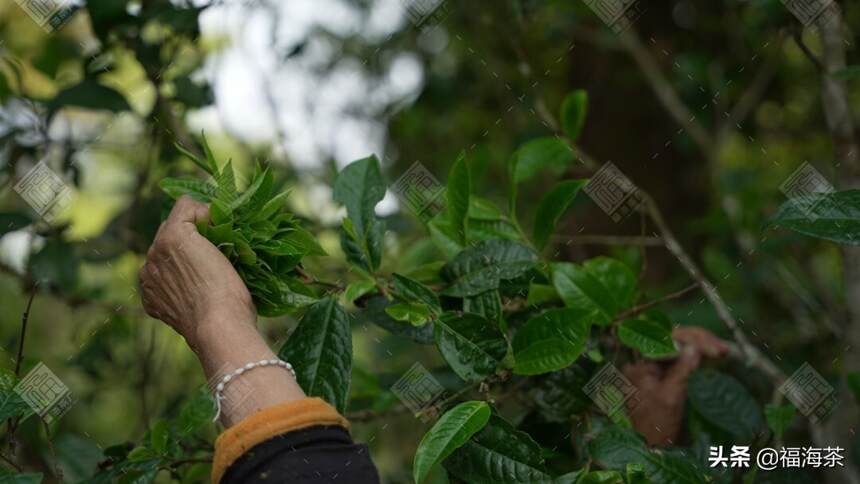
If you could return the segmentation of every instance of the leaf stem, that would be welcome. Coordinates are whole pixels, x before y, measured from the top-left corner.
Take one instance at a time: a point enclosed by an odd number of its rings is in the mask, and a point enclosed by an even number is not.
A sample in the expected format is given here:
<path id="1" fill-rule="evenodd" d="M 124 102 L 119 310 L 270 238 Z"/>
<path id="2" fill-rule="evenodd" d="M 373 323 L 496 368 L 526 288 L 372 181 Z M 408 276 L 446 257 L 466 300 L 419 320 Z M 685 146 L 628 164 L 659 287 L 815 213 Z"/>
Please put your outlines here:
<path id="1" fill-rule="evenodd" d="M 640 314 L 656 306 L 672 300 L 677 299 L 694 290 L 700 287 L 699 283 L 694 283 L 680 290 L 654 300 L 641 304 L 619 314 L 611 324 L 615 324 Z"/>

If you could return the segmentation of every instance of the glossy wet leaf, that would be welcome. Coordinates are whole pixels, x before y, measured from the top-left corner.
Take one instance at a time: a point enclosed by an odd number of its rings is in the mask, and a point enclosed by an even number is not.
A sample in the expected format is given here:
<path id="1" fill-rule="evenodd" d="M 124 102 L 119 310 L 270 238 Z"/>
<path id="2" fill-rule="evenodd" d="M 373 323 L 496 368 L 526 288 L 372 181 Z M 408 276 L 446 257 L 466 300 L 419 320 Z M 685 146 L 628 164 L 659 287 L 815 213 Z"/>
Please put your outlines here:
<path id="1" fill-rule="evenodd" d="M 446 195 L 448 201 L 447 212 L 452 225 L 462 244 L 466 243 L 466 237 L 468 225 L 469 200 L 471 193 L 471 183 L 469 169 L 466 162 L 465 153 L 461 153 L 450 172 L 447 186 Z"/>
<path id="2" fill-rule="evenodd" d="M 604 429 L 588 446 L 590 455 L 602 468 L 625 472 L 629 464 L 637 464 L 641 465 L 645 474 L 650 481 L 657 483 L 699 484 L 708 482 L 708 478 L 692 461 L 667 453 L 651 450 L 647 447 L 643 438 L 633 430 L 615 426 L 611 426 Z"/>
<path id="3" fill-rule="evenodd" d="M 350 375 L 352 364 L 352 345 L 350 317 L 333 297 L 327 297 L 309 307 L 300 321 L 298 326 L 277 354 L 280 358 L 293 364 L 297 375 L 298 382 L 307 395 L 320 397 L 330 403 L 341 413 L 345 411 L 350 382 Z"/>
<path id="4" fill-rule="evenodd" d="M 342 244 L 353 245 L 344 249 L 353 260 L 372 272 L 379 266 L 382 246 L 382 222 L 376 218 L 375 207 L 385 196 L 386 184 L 381 174 L 379 160 L 374 156 L 352 162 L 339 173 L 334 186 L 333 199 L 346 207 L 350 225 L 342 236 Z"/>
<path id="5" fill-rule="evenodd" d="M 566 306 L 586 310 L 592 310 L 596 312 L 595 323 L 602 325 L 608 324 L 621 311 L 630 307 L 636 299 L 637 283 L 635 274 L 622 262 L 605 257 L 598 257 L 587 261 L 582 265 L 567 263 L 557 263 L 553 265 L 552 274 L 553 285 Z"/>
<path id="6" fill-rule="evenodd" d="M 821 193 L 804 196 L 800 196 L 787 200 L 767 223 L 771 226 L 775 225 L 813 237 L 828 240 L 847 245 L 860 245 L 860 190 L 851 190 L 829 193 Z"/>
<path id="7" fill-rule="evenodd" d="M 392 279 L 395 291 L 395 295 L 399 298 L 406 301 L 418 301 L 437 309 L 441 309 L 440 300 L 434 291 L 425 285 L 415 280 L 400 274 L 393 274 Z"/>
<path id="8" fill-rule="evenodd" d="M 583 90 L 575 90 L 568 94 L 563 101 L 560 114 L 560 121 L 562 129 L 567 136 L 574 142 L 578 140 L 585 122 L 587 114 L 588 102 L 588 93 Z"/>
<path id="9" fill-rule="evenodd" d="M 515 361 L 514 373 L 524 375 L 532 375 L 551 372 L 567 367 L 583 353 L 590 331 L 593 312 L 570 308 L 548 310 L 528 320 L 524 326 L 517 331 L 512 343 Z"/>
<path id="10" fill-rule="evenodd" d="M 512 279 L 521 275 L 531 268 L 537 260 L 537 255 L 530 249 L 521 243 L 505 240 L 489 240 L 478 243 L 462 252 L 443 268 L 442 275 L 449 283 L 449 287 L 442 293 L 451 296 L 473 296 L 483 292 L 498 288 L 500 281 Z"/>
<path id="11" fill-rule="evenodd" d="M 504 358 L 507 352 L 507 342 L 495 323 L 478 315 L 465 313 L 461 315 L 447 313 L 435 322 L 435 342 L 442 356 L 454 372 L 464 380 L 469 381 L 477 381 L 493 373 Z"/>
<path id="12" fill-rule="evenodd" d="M 428 322 L 433 315 L 433 311 L 427 304 L 421 303 L 399 303 L 388 306 L 385 310 L 387 314 L 396 320 L 408 323 L 414 326 L 421 326 Z"/>
<path id="13" fill-rule="evenodd" d="M 618 336 L 621 342 L 627 346 L 636 350 L 647 358 L 665 358 L 678 354 L 672 336 L 673 325 L 666 315 L 659 311 L 651 310 L 633 319 L 627 320 L 621 323 L 618 328 Z"/>
<path id="14" fill-rule="evenodd" d="M 416 483 L 421 484 L 434 466 L 441 462 L 459 447 L 465 443 L 471 436 L 482 429 L 487 423 L 491 413 L 490 408 L 485 402 L 469 401 L 460 404 L 444 413 L 428 432 L 424 436 L 418 446 L 413 463 L 413 478 Z"/>
<path id="15" fill-rule="evenodd" d="M 515 429 L 512 425 L 503 419 L 494 415 L 483 430 L 475 435 L 452 454 L 443 464 L 448 472 L 465 482 L 508 484 L 535 483 L 553 483 L 552 477 L 545 469 L 540 446 L 526 433 Z"/>
<path id="16" fill-rule="evenodd" d="M 698 370 L 691 375 L 688 385 L 687 393 L 690 404 L 702 418 L 719 428 L 729 433 L 740 442 L 747 442 L 754 438 L 763 430 L 764 422 L 760 406 L 746 388 L 732 376 L 712 370 Z"/>
<path id="17" fill-rule="evenodd" d="M 561 217 L 569 207 L 583 186 L 587 184 L 588 180 L 566 180 L 553 187 L 540 201 L 537 208 L 533 233 L 533 238 L 535 243 L 538 248 L 542 248 L 545 246 L 555 229 L 556 225 Z"/>

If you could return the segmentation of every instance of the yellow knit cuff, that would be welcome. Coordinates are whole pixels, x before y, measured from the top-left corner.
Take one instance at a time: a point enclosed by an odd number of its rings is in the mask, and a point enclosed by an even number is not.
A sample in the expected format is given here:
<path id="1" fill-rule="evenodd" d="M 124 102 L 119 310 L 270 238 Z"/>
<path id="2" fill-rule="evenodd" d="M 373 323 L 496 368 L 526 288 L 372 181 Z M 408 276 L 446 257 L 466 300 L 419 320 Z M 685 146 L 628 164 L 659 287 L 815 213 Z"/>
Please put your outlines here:
<path id="1" fill-rule="evenodd" d="M 317 425 L 332 426 L 341 426 L 348 429 L 348 421 L 330 405 L 318 398 L 304 398 L 300 400 L 265 408 L 247 417 L 239 423 L 223 432 L 216 440 L 212 471 L 212 482 L 217 484 L 229 467 L 246 452 L 255 446 L 281 434 Z"/>

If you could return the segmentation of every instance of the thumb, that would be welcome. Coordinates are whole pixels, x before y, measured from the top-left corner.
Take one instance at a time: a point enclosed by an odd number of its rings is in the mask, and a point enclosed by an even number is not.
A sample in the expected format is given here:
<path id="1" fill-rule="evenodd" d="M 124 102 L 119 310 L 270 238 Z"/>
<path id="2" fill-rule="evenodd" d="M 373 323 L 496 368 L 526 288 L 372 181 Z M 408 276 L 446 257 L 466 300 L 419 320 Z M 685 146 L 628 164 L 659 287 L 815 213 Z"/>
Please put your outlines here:
<path id="1" fill-rule="evenodd" d="M 687 346 L 682 348 L 680 357 L 666 372 L 663 383 L 665 391 L 679 392 L 682 394 L 686 392 L 686 386 L 690 376 L 699 366 L 701 359 L 701 354 L 693 347 Z"/>
<path id="2" fill-rule="evenodd" d="M 186 195 L 179 198 L 168 217 L 167 221 L 174 223 L 195 223 L 202 220 L 208 220 L 209 216 L 209 209 L 207 205 L 194 200 Z"/>

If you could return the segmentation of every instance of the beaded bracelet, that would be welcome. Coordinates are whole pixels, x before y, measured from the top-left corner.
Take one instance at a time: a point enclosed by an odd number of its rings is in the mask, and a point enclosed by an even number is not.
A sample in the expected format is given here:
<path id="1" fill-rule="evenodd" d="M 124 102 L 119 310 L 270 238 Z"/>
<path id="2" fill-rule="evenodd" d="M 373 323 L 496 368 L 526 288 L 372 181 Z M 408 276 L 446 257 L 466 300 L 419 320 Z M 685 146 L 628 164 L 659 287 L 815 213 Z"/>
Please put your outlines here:
<path id="1" fill-rule="evenodd" d="M 285 361 L 278 359 L 265 359 L 252 363 L 248 363 L 225 375 L 222 378 L 215 388 L 215 403 L 216 413 L 213 422 L 217 421 L 221 412 L 221 401 L 224 399 L 223 392 L 227 384 L 235 378 L 255 368 L 270 366 L 279 366 L 288 370 L 296 380 L 296 373 L 291 364 Z"/>

